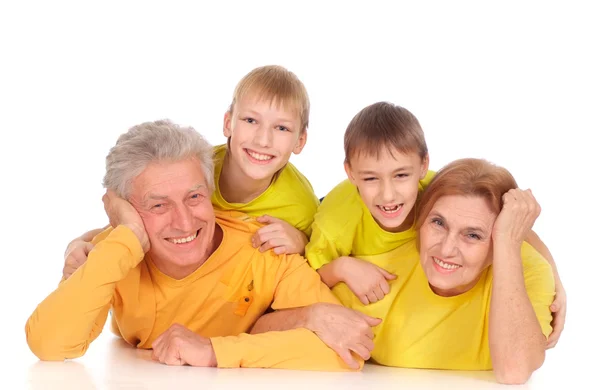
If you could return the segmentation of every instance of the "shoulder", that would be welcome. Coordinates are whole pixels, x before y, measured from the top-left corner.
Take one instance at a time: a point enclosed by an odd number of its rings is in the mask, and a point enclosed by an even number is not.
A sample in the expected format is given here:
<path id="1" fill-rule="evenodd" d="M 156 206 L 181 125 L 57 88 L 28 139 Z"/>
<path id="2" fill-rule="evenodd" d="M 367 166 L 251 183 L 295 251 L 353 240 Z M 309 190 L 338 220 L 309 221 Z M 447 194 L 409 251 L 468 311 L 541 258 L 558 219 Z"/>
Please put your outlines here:
<path id="1" fill-rule="evenodd" d="M 355 186 L 348 180 L 344 180 L 331 190 L 324 198 L 317 210 L 315 217 L 315 222 L 320 225 L 328 226 L 334 229 L 341 229 L 359 224 L 362 218 L 363 212 L 363 203 Z"/>

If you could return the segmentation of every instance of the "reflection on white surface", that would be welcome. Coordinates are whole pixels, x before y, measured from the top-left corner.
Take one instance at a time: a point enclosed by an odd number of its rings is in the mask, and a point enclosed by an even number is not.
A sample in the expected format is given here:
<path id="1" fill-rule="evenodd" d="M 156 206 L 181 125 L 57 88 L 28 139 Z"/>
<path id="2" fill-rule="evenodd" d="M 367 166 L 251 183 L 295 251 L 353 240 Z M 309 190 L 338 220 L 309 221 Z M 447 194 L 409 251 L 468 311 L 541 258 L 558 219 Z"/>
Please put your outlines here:
<path id="1" fill-rule="evenodd" d="M 367 364 L 361 373 L 339 373 L 296 371 L 263 369 L 226 369 L 168 366 L 152 361 L 150 351 L 136 349 L 128 345 L 120 339 L 105 331 L 92 345 L 85 356 L 74 361 L 56 362 L 33 361 L 26 374 L 30 389 L 165 389 L 173 388 L 181 389 L 220 389 L 240 386 L 244 389 L 281 389 L 284 385 L 286 390 L 311 388 L 311 390 L 336 388 L 345 389 L 428 389 L 432 388 L 451 389 L 473 389 L 508 388 L 496 383 L 491 372 L 465 372 L 430 370 L 420 370 L 393 368 Z M 535 373 L 527 384 L 517 388 L 538 389 L 545 389 L 556 386 L 565 376 L 559 371 L 546 366 Z"/>

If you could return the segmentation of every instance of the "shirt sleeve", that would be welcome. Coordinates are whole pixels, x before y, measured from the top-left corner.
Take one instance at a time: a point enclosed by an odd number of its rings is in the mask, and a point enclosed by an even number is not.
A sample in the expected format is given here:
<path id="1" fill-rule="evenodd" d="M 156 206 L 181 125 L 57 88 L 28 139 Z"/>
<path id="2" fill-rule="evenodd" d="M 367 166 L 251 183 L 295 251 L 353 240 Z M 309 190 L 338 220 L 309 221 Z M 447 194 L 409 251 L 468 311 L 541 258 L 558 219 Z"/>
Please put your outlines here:
<path id="1" fill-rule="evenodd" d="M 528 244 L 523 244 L 522 253 L 525 285 L 527 293 L 543 333 L 546 338 L 551 334 L 552 330 L 551 322 L 552 320 L 552 314 L 550 310 L 550 305 L 552 304 L 555 294 L 555 283 L 552 268 L 548 262 L 532 247 Z"/>
<path id="2" fill-rule="evenodd" d="M 305 255 L 311 267 L 316 270 L 336 259 L 342 256 L 347 256 L 351 253 L 352 241 L 348 242 L 342 238 L 338 239 L 334 239 L 328 236 L 321 221 L 322 217 L 318 213 L 312 226 L 312 233 L 309 241 L 305 249 Z M 346 236 L 352 238 L 352 234 L 350 233 Z"/>
<path id="3" fill-rule="evenodd" d="M 244 334 L 237 336 L 211 338 L 219 367 L 234 367 L 277 368 L 304 370 L 339 371 L 346 371 L 351 370 L 337 354 L 326 345 L 313 333 L 306 329 L 296 329 L 285 331 L 276 331 L 253 335 Z M 321 281 L 318 273 L 309 267 L 304 258 L 298 255 L 281 256 L 280 264 L 276 277 L 277 281 L 272 308 L 276 310 L 302 307 L 321 302 L 340 304 L 328 287 Z M 362 365 L 363 361 L 355 355 L 355 359 Z"/>
<path id="4" fill-rule="evenodd" d="M 90 252 L 86 261 L 70 278 L 61 282 L 56 290 L 40 303 L 27 321 L 25 328 L 27 342 L 32 352 L 41 360 L 60 360 L 79 357 L 85 353 L 90 344 L 100 333 L 104 327 L 117 282 L 125 278 L 129 271 L 138 265 L 144 256 L 142 247 L 134 233 L 126 226 L 119 226 L 114 230 Z"/>
<path id="5" fill-rule="evenodd" d="M 236 368 L 240 367 L 253 368 L 273 368 L 318 371 L 352 371 L 335 352 L 329 348 L 313 333 L 306 329 L 296 329 L 288 331 L 270 332 L 255 335 L 243 334 L 238 336 L 218 337 L 210 338 L 217 360 L 218 368 Z M 358 359 L 362 369 L 364 362 Z"/>

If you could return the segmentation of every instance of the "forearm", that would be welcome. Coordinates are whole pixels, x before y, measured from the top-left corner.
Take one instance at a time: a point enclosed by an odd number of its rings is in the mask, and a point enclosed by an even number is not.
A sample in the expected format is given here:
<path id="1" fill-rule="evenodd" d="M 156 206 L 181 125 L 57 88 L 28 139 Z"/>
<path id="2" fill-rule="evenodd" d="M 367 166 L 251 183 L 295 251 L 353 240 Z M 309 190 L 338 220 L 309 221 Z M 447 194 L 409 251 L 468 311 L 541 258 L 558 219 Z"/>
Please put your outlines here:
<path id="1" fill-rule="evenodd" d="M 558 273 L 557 267 L 552 255 L 547 247 L 537 234 L 532 230 L 527 234 L 526 241 L 538 252 L 548 261 L 552 268 L 555 281 L 556 284 L 561 284 L 560 277 Z"/>
<path id="2" fill-rule="evenodd" d="M 309 316 L 309 307 L 301 307 L 303 308 L 283 309 L 261 316 L 253 326 L 250 332 L 252 334 L 258 334 L 273 331 L 282 331 L 303 328 L 307 328 Z"/>
<path id="3" fill-rule="evenodd" d="M 332 288 L 339 283 L 343 281 L 341 277 L 340 269 L 342 265 L 342 259 L 338 258 L 320 267 L 317 271 L 320 276 L 322 281 L 330 288 Z"/>
<path id="4" fill-rule="evenodd" d="M 508 247 L 500 243 L 494 244 L 493 280 L 490 313 L 489 335 L 490 351 L 495 375 L 500 383 L 525 383 L 533 372 L 540 367 L 545 357 L 545 339 L 533 308 L 526 291 L 520 252 L 517 246 Z"/>
<path id="5" fill-rule="evenodd" d="M 347 371 L 351 370 L 332 349 L 328 347 L 313 333 L 306 329 L 295 329 L 290 331 L 264 333 L 251 335 L 243 334 L 238 336 L 218 337 L 212 338 L 211 342 L 216 355 L 218 367 L 225 368 L 245 367 L 250 368 L 273 368 L 322 371 Z M 362 369 L 363 361 L 355 357 L 360 364 Z"/>
<path id="6" fill-rule="evenodd" d="M 79 272 L 60 284 L 58 288 L 40 303 L 28 320 L 26 326 L 26 338 L 32 352 L 42 360 L 60 360 L 82 356 L 91 342 L 102 330 L 114 294 L 115 284 L 124 278 L 131 269 L 137 265 L 143 256 L 142 248 L 123 245 L 123 239 L 128 242 L 138 242 L 131 231 L 125 228 L 121 228 L 112 233 L 107 239 L 99 243 Z"/>

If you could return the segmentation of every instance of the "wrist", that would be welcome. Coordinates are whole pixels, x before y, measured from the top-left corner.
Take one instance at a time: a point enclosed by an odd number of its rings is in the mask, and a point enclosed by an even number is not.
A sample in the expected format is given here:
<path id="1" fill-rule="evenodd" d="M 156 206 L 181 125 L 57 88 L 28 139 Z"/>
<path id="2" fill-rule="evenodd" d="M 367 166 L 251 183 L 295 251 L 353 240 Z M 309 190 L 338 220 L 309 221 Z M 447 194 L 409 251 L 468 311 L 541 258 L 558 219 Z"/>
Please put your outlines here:
<path id="1" fill-rule="evenodd" d="M 313 332 L 319 332 L 318 321 L 319 314 L 321 303 L 316 303 L 311 305 L 307 306 L 301 308 L 301 313 L 300 320 L 298 324 L 297 328 L 304 328 L 309 330 Z"/>
<path id="2" fill-rule="evenodd" d="M 139 226 L 137 223 L 129 223 L 123 225 L 127 227 L 128 228 L 135 234 L 139 241 L 144 253 L 147 253 L 150 247 L 149 240 L 144 228 Z"/>

